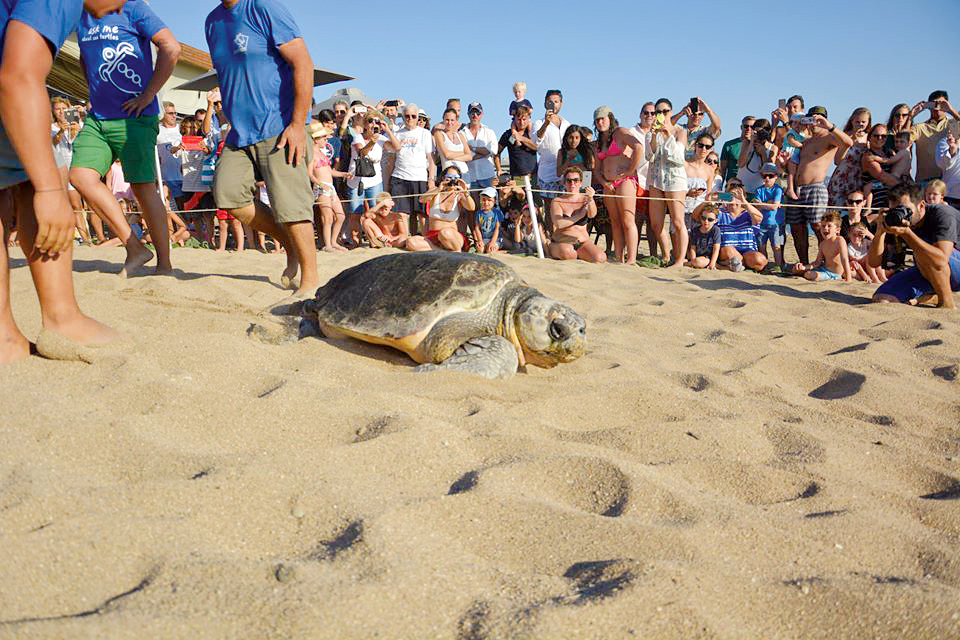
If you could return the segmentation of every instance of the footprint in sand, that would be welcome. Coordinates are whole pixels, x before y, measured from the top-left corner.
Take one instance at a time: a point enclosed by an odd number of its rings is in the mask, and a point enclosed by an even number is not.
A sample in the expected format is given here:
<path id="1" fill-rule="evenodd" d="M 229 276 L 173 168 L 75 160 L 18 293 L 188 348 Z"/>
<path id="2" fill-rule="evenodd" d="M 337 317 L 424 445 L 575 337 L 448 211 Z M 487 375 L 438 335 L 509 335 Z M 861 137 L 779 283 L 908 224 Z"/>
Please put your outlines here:
<path id="1" fill-rule="evenodd" d="M 933 368 L 932 371 L 934 375 L 947 381 L 952 381 L 956 380 L 960 371 L 960 365 L 956 364 Z"/>
<path id="2" fill-rule="evenodd" d="M 860 391 L 866 379 L 865 375 L 841 369 L 837 369 L 833 373 L 828 381 L 807 394 L 813 398 L 823 400 L 833 400 L 847 398 L 855 395 Z"/>
<path id="3" fill-rule="evenodd" d="M 825 449 L 821 441 L 798 429 L 784 425 L 767 427 L 766 434 L 773 447 L 779 462 L 811 464 L 823 462 L 825 458 Z"/>
<path id="4" fill-rule="evenodd" d="M 739 309 L 745 307 L 747 303 L 743 301 L 734 299 L 723 299 L 715 301 L 715 304 L 718 306 L 730 309 Z"/>
<path id="5" fill-rule="evenodd" d="M 698 374 L 685 374 L 679 377 L 681 384 L 695 392 L 700 392 L 704 391 L 710 387 L 711 383 L 709 379 L 701 374 L 697 373 Z"/>
<path id="6" fill-rule="evenodd" d="M 942 329 L 942 324 L 936 321 L 919 318 L 899 318 L 882 322 L 869 328 L 860 330 L 859 334 L 878 340 L 887 339 L 912 340 L 916 338 L 918 333 L 925 331 Z"/>
<path id="7" fill-rule="evenodd" d="M 350 523 L 335 536 L 331 540 L 325 541 L 321 541 L 317 547 L 306 555 L 306 560 L 315 561 L 324 561 L 333 560 L 339 555 L 354 547 L 363 541 L 364 527 L 362 520 L 357 520 Z"/>

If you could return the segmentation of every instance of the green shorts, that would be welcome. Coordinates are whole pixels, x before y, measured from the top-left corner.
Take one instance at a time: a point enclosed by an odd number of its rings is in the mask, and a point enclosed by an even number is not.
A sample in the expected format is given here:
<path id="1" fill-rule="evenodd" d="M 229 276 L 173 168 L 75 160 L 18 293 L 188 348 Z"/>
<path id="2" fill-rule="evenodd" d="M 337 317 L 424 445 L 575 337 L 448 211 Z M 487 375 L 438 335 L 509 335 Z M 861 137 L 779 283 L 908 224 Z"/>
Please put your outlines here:
<path id="1" fill-rule="evenodd" d="M 251 204 L 257 196 L 257 180 L 264 180 L 276 222 L 287 224 L 314 220 L 313 206 L 314 197 L 307 169 L 312 159 L 312 139 L 307 135 L 307 159 L 299 161 L 295 167 L 286 160 L 287 149 L 276 150 L 277 137 L 240 148 L 225 145 L 217 166 L 213 188 L 213 193 L 218 209 L 238 209 Z"/>
<path id="2" fill-rule="evenodd" d="M 73 155 L 71 168 L 89 168 L 97 171 L 101 176 L 105 176 L 114 160 L 120 159 L 126 181 L 133 184 L 154 182 L 156 178 L 156 145 L 159 128 L 159 119 L 155 116 L 142 116 L 138 118 L 105 120 L 99 120 L 92 116 L 88 116 L 84 125 L 73 144 Z"/>

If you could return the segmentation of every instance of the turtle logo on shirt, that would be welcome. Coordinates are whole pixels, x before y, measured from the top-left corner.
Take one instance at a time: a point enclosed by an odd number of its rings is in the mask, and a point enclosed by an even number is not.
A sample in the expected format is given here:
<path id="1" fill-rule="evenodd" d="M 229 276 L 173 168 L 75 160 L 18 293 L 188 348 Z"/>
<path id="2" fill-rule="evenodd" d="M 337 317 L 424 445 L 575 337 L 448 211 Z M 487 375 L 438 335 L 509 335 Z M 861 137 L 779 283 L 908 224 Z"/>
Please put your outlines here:
<path id="1" fill-rule="evenodd" d="M 238 33 L 234 39 L 234 43 L 236 44 L 236 48 L 235 53 L 246 53 L 248 44 L 249 37 L 242 33 Z"/>
<path id="2" fill-rule="evenodd" d="M 105 47 L 102 52 L 104 63 L 98 68 L 98 75 L 103 81 L 108 82 L 121 92 L 139 96 L 143 89 L 143 82 L 141 77 L 135 70 L 128 66 L 125 60 L 136 56 L 134 46 L 127 42 L 121 42 L 115 48 Z"/>

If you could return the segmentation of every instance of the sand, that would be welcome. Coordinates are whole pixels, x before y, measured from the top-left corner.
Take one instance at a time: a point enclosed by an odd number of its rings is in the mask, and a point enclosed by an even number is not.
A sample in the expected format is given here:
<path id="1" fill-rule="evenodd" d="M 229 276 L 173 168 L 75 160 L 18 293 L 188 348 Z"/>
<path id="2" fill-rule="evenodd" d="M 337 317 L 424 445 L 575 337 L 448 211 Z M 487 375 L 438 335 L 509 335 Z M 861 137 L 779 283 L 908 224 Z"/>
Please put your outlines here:
<path id="1" fill-rule="evenodd" d="M 31 359 L 0 369 L 0 637 L 383 638 L 957 638 L 960 626 L 960 313 L 867 303 L 873 287 L 692 270 L 679 275 L 633 267 L 503 256 L 534 287 L 575 307 L 588 319 L 589 351 L 577 362 L 496 382 L 459 374 L 414 375 L 407 357 L 383 347 L 311 339 L 271 345 L 246 336 L 250 324 L 266 322 L 260 311 L 286 294 L 278 285 L 282 256 L 175 249 L 176 277 L 118 278 L 122 250 L 78 248 L 75 281 L 82 308 L 126 334 L 125 348 L 88 363 Z M 39 333 L 39 310 L 21 254 L 14 250 L 13 304 L 18 323 L 31 340 Z M 377 254 L 371 249 L 318 257 L 322 279 Z"/>

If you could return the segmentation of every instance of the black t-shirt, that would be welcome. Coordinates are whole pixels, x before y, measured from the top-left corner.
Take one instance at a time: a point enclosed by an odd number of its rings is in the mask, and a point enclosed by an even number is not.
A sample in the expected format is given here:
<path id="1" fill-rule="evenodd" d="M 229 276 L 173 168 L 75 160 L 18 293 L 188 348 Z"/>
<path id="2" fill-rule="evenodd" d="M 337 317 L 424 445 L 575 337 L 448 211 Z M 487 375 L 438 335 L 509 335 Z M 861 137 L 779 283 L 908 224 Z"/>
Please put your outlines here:
<path id="1" fill-rule="evenodd" d="M 694 248 L 696 256 L 712 257 L 713 248 L 715 244 L 721 243 L 722 234 L 718 226 L 714 225 L 709 232 L 703 232 L 698 224 L 692 230 L 690 234 L 690 240 L 691 244 Z"/>
<path id="2" fill-rule="evenodd" d="M 512 134 L 512 130 L 507 130 L 501 136 L 499 140 L 500 147 L 507 148 L 511 175 L 515 176 L 530 175 L 536 173 L 537 159 L 537 155 L 535 150 L 530 150 L 518 141 L 510 142 Z M 530 133 L 528 130 L 527 134 L 529 138 Z"/>
<path id="3" fill-rule="evenodd" d="M 954 243 L 954 249 L 960 248 L 960 211 L 946 204 L 926 205 L 926 212 L 922 221 L 914 230 L 917 235 L 927 243 L 932 244 L 945 240 Z"/>

